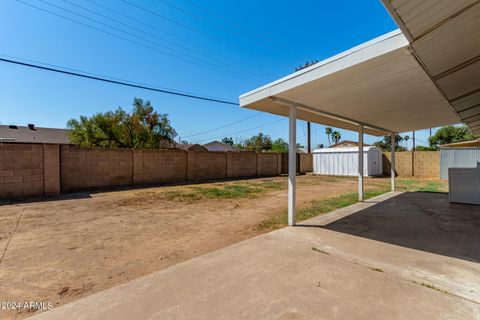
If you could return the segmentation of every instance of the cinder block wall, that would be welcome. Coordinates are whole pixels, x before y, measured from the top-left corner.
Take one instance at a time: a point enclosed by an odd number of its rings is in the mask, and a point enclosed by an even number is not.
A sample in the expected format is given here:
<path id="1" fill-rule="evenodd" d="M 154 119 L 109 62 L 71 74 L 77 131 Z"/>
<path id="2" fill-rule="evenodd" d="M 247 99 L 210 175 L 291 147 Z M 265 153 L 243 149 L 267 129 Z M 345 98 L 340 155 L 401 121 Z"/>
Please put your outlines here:
<path id="1" fill-rule="evenodd" d="M 61 193 L 121 186 L 141 185 L 209 180 L 218 180 L 255 177 L 276 176 L 282 173 L 283 155 L 279 153 L 186 151 L 173 149 L 157 150 L 109 149 L 95 148 L 80 148 L 72 146 L 29 144 L 2 144 L 0 148 L 0 198 L 24 198 L 47 195 L 57 195 Z M 303 173 L 311 169 L 311 155 L 297 155 L 298 167 Z"/>
<path id="2" fill-rule="evenodd" d="M 173 149 L 171 150 L 133 150 L 134 156 L 134 173 L 133 182 L 135 185 L 168 183 L 181 182 L 185 182 L 187 178 L 187 151 Z"/>
<path id="3" fill-rule="evenodd" d="M 257 175 L 260 176 L 266 177 L 267 176 L 276 176 L 278 173 L 278 154 L 274 153 L 257 153 L 258 159 L 257 164 L 258 162 L 257 169 Z"/>
<path id="4" fill-rule="evenodd" d="M 419 178 L 440 179 L 440 151 L 415 151 L 413 160 L 412 155 L 412 151 L 405 151 L 403 152 L 396 152 L 395 156 L 396 164 L 396 172 L 399 177 L 410 177 L 414 176 Z M 383 173 L 389 175 L 391 166 L 390 159 L 390 153 L 386 151 L 383 155 Z M 413 168 L 412 162 L 413 161 L 414 166 Z"/>
<path id="5" fill-rule="evenodd" d="M 297 158 L 296 165 L 297 173 L 303 173 L 312 172 L 313 170 L 313 154 L 305 154 L 297 153 Z M 281 174 L 288 174 L 288 153 L 281 153 Z"/>
<path id="6" fill-rule="evenodd" d="M 88 190 L 113 186 L 133 185 L 133 154 L 131 149 L 111 149 L 89 148 L 81 148 L 70 146 L 61 146 L 61 178 L 62 192 L 69 192 L 83 190 Z"/>
<path id="7" fill-rule="evenodd" d="M 44 145 L 43 148 L 44 175 L 44 194 L 48 196 L 52 195 L 56 195 L 60 194 L 61 190 L 60 175 L 60 145 Z"/>
<path id="8" fill-rule="evenodd" d="M 44 149 L 43 145 L 17 144 L 0 144 L 0 198 L 23 198 L 44 195 L 44 163 L 43 159 L 44 153 Z"/>
<path id="9" fill-rule="evenodd" d="M 420 152 L 416 151 L 415 154 L 415 176 L 425 178 L 433 178 L 440 179 L 440 151 L 428 151 Z"/>
<path id="10" fill-rule="evenodd" d="M 313 156 L 310 152 L 309 154 L 298 154 L 298 159 L 297 157 L 299 164 L 298 169 L 299 173 L 303 173 L 312 172 L 313 170 Z"/>
<path id="11" fill-rule="evenodd" d="M 227 152 L 196 151 L 188 152 L 187 175 L 187 180 L 190 181 L 213 180 L 227 179 Z"/>
<path id="12" fill-rule="evenodd" d="M 253 152 L 228 152 L 226 156 L 227 156 L 227 179 L 238 178 L 242 178 L 255 177 L 257 174 L 257 153 Z"/>

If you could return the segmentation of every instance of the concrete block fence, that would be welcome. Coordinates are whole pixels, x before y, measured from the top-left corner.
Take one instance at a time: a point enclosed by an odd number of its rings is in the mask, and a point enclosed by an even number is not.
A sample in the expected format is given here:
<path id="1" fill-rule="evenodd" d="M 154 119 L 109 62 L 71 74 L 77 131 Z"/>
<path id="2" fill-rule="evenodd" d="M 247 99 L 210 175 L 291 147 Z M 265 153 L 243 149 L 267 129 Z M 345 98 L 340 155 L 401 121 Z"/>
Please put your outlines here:
<path id="1" fill-rule="evenodd" d="M 171 183 L 185 183 L 189 181 L 223 180 L 245 178 L 276 176 L 282 174 L 282 154 L 278 153 L 187 151 L 175 149 L 151 150 L 122 149 L 82 148 L 67 145 L 14 144 L 0 144 L 0 199 L 24 198 L 47 195 L 48 196 L 77 191 L 102 189 L 121 186 L 135 186 Z M 304 173 L 311 169 L 311 163 L 299 163 L 300 172 Z M 302 162 L 308 162 L 311 157 L 302 156 L 297 159 Z"/>
<path id="2" fill-rule="evenodd" d="M 417 151 L 412 155 L 412 151 L 405 151 L 401 152 L 396 152 L 395 156 L 396 172 L 399 177 L 414 177 L 430 179 L 440 179 L 440 151 Z M 389 175 L 390 173 L 390 153 L 386 151 L 383 155 L 383 173 Z"/>

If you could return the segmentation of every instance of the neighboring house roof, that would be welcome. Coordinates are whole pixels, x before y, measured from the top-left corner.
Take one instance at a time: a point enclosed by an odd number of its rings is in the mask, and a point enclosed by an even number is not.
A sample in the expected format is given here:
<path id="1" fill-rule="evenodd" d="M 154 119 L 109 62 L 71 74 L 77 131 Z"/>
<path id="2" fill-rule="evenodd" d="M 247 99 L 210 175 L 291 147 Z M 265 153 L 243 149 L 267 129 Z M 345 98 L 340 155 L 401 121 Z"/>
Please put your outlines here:
<path id="1" fill-rule="evenodd" d="M 346 140 L 344 140 L 330 146 L 330 148 L 336 148 L 353 147 L 358 147 L 358 142 L 354 141 Z M 364 147 L 366 147 L 371 146 L 371 145 L 363 143 Z"/>
<path id="2" fill-rule="evenodd" d="M 476 140 L 471 140 L 459 142 L 450 143 L 450 144 L 439 145 L 440 148 L 455 148 L 474 147 L 480 147 L 480 139 L 474 139 Z"/>
<path id="3" fill-rule="evenodd" d="M 0 125 L 0 142 L 2 143 L 6 142 L 15 143 L 34 143 L 57 144 L 70 144 L 70 141 L 67 135 L 67 130 L 65 129 L 50 128 L 36 127 L 32 125 L 26 126 L 4 125 Z"/>
<path id="4" fill-rule="evenodd" d="M 213 141 L 202 145 L 208 150 L 211 151 L 233 151 L 235 150 L 234 147 L 229 144 L 226 144 L 222 142 L 218 141 Z"/>
<path id="5" fill-rule="evenodd" d="M 180 149 L 188 151 L 208 151 L 206 148 L 199 144 L 183 144 L 175 143 L 174 146 L 174 148 Z"/>

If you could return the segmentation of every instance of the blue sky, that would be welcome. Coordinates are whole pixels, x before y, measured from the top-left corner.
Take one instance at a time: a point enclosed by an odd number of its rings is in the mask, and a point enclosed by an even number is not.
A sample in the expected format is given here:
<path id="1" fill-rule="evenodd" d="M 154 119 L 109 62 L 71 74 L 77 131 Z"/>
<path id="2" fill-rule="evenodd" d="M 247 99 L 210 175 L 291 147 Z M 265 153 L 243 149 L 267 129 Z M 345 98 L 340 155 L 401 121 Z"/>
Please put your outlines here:
<path id="1" fill-rule="evenodd" d="M 397 28 L 379 0 L 351 1 L 327 1 L 247 0 L 237 1 L 207 0 L 20 0 L 1 0 L 0 5 L 0 57 L 12 57 L 46 63 L 171 89 L 236 101 L 241 94 L 292 72 L 294 68 L 310 59 L 324 59 Z M 158 112 L 168 114 L 179 135 L 189 141 L 203 143 L 226 136 L 241 140 L 261 131 L 274 137 L 287 138 L 287 120 L 276 116 L 214 103 L 188 99 L 67 76 L 0 63 L 0 75 L 1 123 L 23 125 L 30 123 L 45 127 L 64 127 L 68 119 L 114 109 L 121 106 L 129 110 L 134 97 L 150 100 Z M 313 124 L 312 129 L 312 145 L 328 144 L 323 126 Z M 298 121 L 298 141 L 306 145 L 306 122 Z M 425 144 L 429 131 L 421 131 L 417 133 L 417 144 Z M 197 135 L 201 133 L 245 118 L 249 119 L 219 130 Z M 79 21 L 82 25 L 26 5 L 27 4 Z M 344 139 L 357 140 L 356 133 L 340 130 Z M 366 142 L 371 143 L 379 138 L 366 136 Z"/>

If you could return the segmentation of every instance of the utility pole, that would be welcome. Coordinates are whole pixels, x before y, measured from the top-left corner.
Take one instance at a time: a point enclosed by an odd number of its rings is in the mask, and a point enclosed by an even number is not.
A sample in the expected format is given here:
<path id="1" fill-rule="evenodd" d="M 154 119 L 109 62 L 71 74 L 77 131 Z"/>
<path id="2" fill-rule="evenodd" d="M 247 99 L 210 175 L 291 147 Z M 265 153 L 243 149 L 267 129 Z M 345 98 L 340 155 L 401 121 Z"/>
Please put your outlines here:
<path id="1" fill-rule="evenodd" d="M 311 123 L 309 122 L 307 122 L 307 152 L 310 153 L 311 153 Z"/>

